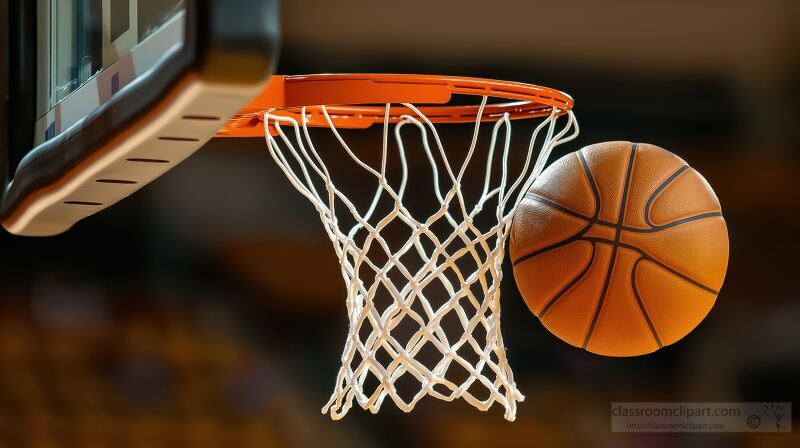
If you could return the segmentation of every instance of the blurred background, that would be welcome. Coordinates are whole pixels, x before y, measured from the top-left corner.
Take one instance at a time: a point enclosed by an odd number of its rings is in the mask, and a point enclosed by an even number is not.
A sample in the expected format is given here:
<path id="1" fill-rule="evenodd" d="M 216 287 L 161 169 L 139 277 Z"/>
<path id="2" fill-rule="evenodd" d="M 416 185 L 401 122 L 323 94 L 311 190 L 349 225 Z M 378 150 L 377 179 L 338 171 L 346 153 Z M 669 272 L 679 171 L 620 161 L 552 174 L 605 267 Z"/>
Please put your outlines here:
<path id="1" fill-rule="evenodd" d="M 519 298 L 508 263 L 502 297 L 504 338 L 519 389 L 526 395 L 515 423 L 506 422 L 498 405 L 484 414 L 463 403 L 424 399 L 409 416 L 387 402 L 377 416 L 355 408 L 339 423 L 319 412 L 332 390 L 347 329 L 343 284 L 336 257 L 312 206 L 290 186 L 268 155 L 262 139 L 216 139 L 165 176 L 115 206 L 80 223 L 64 235 L 46 239 L 0 236 L 0 447 L 152 447 L 481 446 L 485 445 L 702 447 L 800 446 L 798 434 L 611 434 L 609 404 L 616 401 L 799 401 L 800 385 L 800 287 L 797 282 L 800 186 L 800 3 L 793 0 L 705 0 L 434 1 L 294 0 L 283 2 L 284 43 L 278 73 L 357 72 L 442 73 L 530 82 L 564 90 L 574 96 L 582 133 L 550 159 L 606 139 L 655 143 L 676 153 L 704 175 L 719 195 L 730 231 L 731 255 L 726 282 L 710 316 L 684 340 L 650 355 L 629 359 L 604 358 L 569 346 L 547 332 Z M 470 126 L 446 131 L 451 138 L 469 138 Z"/>

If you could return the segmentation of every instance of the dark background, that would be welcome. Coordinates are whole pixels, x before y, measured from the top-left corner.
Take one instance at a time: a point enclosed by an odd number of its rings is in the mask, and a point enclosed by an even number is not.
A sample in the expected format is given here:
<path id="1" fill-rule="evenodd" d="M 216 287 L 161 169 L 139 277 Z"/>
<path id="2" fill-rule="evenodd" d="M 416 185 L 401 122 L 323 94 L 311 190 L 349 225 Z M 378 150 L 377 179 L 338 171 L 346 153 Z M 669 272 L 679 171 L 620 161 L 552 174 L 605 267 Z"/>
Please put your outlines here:
<path id="1" fill-rule="evenodd" d="M 312 206 L 291 188 L 268 155 L 262 139 L 215 140 L 177 168 L 121 203 L 80 223 L 64 235 L 43 239 L 0 236 L 0 446 L 398 446 L 406 444 L 448 446 L 524 445 L 549 446 L 799 446 L 798 434 L 611 434 L 610 401 L 794 401 L 800 397 L 800 292 L 797 281 L 800 156 L 800 3 L 790 0 L 455 1 L 292 0 L 283 3 L 284 44 L 278 73 L 359 72 L 442 73 L 531 82 L 564 90 L 574 97 L 582 135 L 559 149 L 557 156 L 606 139 L 651 142 L 677 153 L 706 177 L 719 196 L 730 231 L 731 255 L 726 282 L 712 312 L 687 338 L 652 355 L 627 359 L 604 358 L 569 346 L 548 333 L 522 303 L 507 266 L 502 298 L 504 339 L 519 388 L 526 396 L 515 423 L 505 422 L 497 405 L 484 415 L 464 403 L 425 399 L 407 416 L 387 402 L 377 416 L 355 408 L 339 423 L 318 412 L 332 391 L 347 326 L 342 282 L 335 256 Z"/>

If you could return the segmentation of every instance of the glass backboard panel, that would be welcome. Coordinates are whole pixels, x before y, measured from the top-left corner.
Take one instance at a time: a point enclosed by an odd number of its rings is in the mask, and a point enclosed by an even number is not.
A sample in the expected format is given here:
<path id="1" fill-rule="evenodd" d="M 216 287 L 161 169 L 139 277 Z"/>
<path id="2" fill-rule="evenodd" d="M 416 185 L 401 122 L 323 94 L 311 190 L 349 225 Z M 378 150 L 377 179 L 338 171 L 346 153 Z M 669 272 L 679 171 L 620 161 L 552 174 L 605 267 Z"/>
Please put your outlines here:
<path id="1" fill-rule="evenodd" d="M 184 0 L 37 0 L 39 4 L 37 9 L 38 43 L 37 60 L 39 77 L 37 85 L 37 117 L 41 118 L 74 92 L 85 86 L 91 79 L 131 53 L 138 46 L 185 10 Z M 146 71 L 149 67 L 135 67 L 133 78 Z"/>

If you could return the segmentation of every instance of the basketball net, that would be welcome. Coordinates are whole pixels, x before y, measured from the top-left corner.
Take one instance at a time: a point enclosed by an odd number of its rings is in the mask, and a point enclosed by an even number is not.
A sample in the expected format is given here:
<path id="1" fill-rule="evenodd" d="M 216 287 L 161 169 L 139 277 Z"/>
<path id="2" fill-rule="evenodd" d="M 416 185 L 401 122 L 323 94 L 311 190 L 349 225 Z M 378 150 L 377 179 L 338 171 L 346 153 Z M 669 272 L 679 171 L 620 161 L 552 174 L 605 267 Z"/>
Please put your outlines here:
<path id="1" fill-rule="evenodd" d="M 543 168 L 552 149 L 578 135 L 578 125 L 572 112 L 554 108 L 533 130 L 522 167 L 508 167 L 512 123 L 507 113 L 494 118 L 489 146 L 479 158 L 478 138 L 488 97 L 483 95 L 467 154 L 461 166 L 453 167 L 433 122 L 412 104 L 404 104 L 398 120 L 396 111 L 401 105 L 385 104 L 380 165 L 372 166 L 357 156 L 334 125 L 335 120 L 325 106 L 303 107 L 295 115 L 278 114 L 268 109 L 263 116 L 267 149 L 294 187 L 314 205 L 339 259 L 347 290 L 346 303 L 349 327 L 334 390 L 322 412 L 340 420 L 355 403 L 376 414 L 388 396 L 402 410 L 409 413 L 426 394 L 448 402 L 461 397 L 479 410 L 487 410 L 496 402 L 505 407 L 505 419 L 515 420 L 517 402 L 523 401 L 508 364 L 500 326 L 500 289 L 505 243 L 515 208 Z M 340 148 L 326 148 L 325 153 L 341 150 L 375 181 L 376 189 L 369 202 L 358 206 L 341 192 L 309 135 L 308 118 L 311 113 L 322 113 Z M 409 177 L 404 140 L 400 131 L 405 125 L 417 128 L 431 172 L 438 211 L 428 216 L 416 216 L 403 204 Z M 461 187 L 467 167 L 485 156 L 483 186 L 477 202 L 467 203 Z M 390 182 L 387 173 L 390 138 L 394 140 L 403 173 L 399 182 Z M 392 223 L 407 226 L 411 236 L 399 244 L 392 244 L 380 233 Z M 401 377 L 413 376 L 414 392 L 400 394 L 396 386 Z M 481 227 L 473 220 L 489 203 L 492 225 Z M 411 337 L 400 340 L 397 329 L 401 322 L 414 327 Z M 422 362 L 420 351 L 435 349 L 435 363 Z M 412 253 L 422 267 L 405 266 L 403 256 Z M 394 203 L 389 212 L 381 212 L 378 205 L 383 197 Z M 457 317 L 457 329 L 443 327 L 442 320 Z M 340 227 L 345 214 L 353 216 L 355 224 Z M 501 175 L 492 177 L 492 171 L 499 166 Z M 430 291 L 445 289 L 447 297 Z M 472 268 L 465 270 L 462 261 L 468 261 Z M 380 252 L 380 262 L 369 255 Z M 451 373 L 457 369 L 463 374 L 457 378 Z M 411 173 L 417 180 L 423 173 Z"/>

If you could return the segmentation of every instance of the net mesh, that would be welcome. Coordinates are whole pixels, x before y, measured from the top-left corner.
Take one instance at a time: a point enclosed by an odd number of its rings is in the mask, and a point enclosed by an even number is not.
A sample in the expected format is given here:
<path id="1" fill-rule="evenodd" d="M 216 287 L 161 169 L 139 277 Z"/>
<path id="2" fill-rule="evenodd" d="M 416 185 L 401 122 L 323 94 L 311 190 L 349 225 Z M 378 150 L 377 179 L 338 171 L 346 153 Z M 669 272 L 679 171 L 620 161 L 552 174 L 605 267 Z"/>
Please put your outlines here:
<path id="1" fill-rule="evenodd" d="M 310 112 L 303 108 L 291 115 L 267 110 L 264 117 L 268 150 L 294 187 L 314 205 L 337 254 L 346 286 L 349 327 L 334 390 L 322 411 L 339 420 L 355 403 L 376 413 L 388 396 L 401 410 L 409 412 L 426 395 L 449 401 L 462 398 L 480 410 L 487 410 L 496 402 L 504 407 L 506 419 L 514 421 L 517 402 L 524 400 L 516 385 L 507 358 L 500 327 L 500 290 L 505 243 L 515 207 L 543 168 L 552 148 L 577 136 L 578 129 L 574 114 L 555 109 L 535 126 L 527 143 L 527 153 L 515 171 L 509 167 L 512 123 L 508 116 L 483 117 L 488 98 L 483 96 L 470 142 L 460 166 L 451 164 L 439 133 L 431 120 L 412 104 L 402 104 L 405 113 L 397 115 L 391 104 L 386 104 L 379 163 L 371 165 L 347 143 L 325 106 L 315 106 L 315 113 L 322 112 L 339 148 L 325 148 L 325 154 L 340 150 L 377 184 L 374 191 L 360 207 L 334 183 L 329 167 L 312 141 L 306 119 Z M 409 184 L 427 173 L 433 176 L 435 212 L 421 215 L 404 205 Z M 412 125 L 428 166 L 423 172 L 410 173 L 406 155 L 408 145 L 400 129 Z M 468 167 L 484 157 L 486 166 L 479 166 L 483 179 L 477 201 L 468 201 L 462 187 Z M 490 121 L 491 131 L 488 147 L 480 158 L 477 149 L 482 121 Z M 398 182 L 391 182 L 387 170 L 391 146 L 401 174 Z M 407 231 L 401 239 L 388 239 L 388 228 L 399 226 Z M 490 219 L 478 220 L 478 214 L 488 215 Z M 388 201 L 388 208 L 378 205 Z"/>

